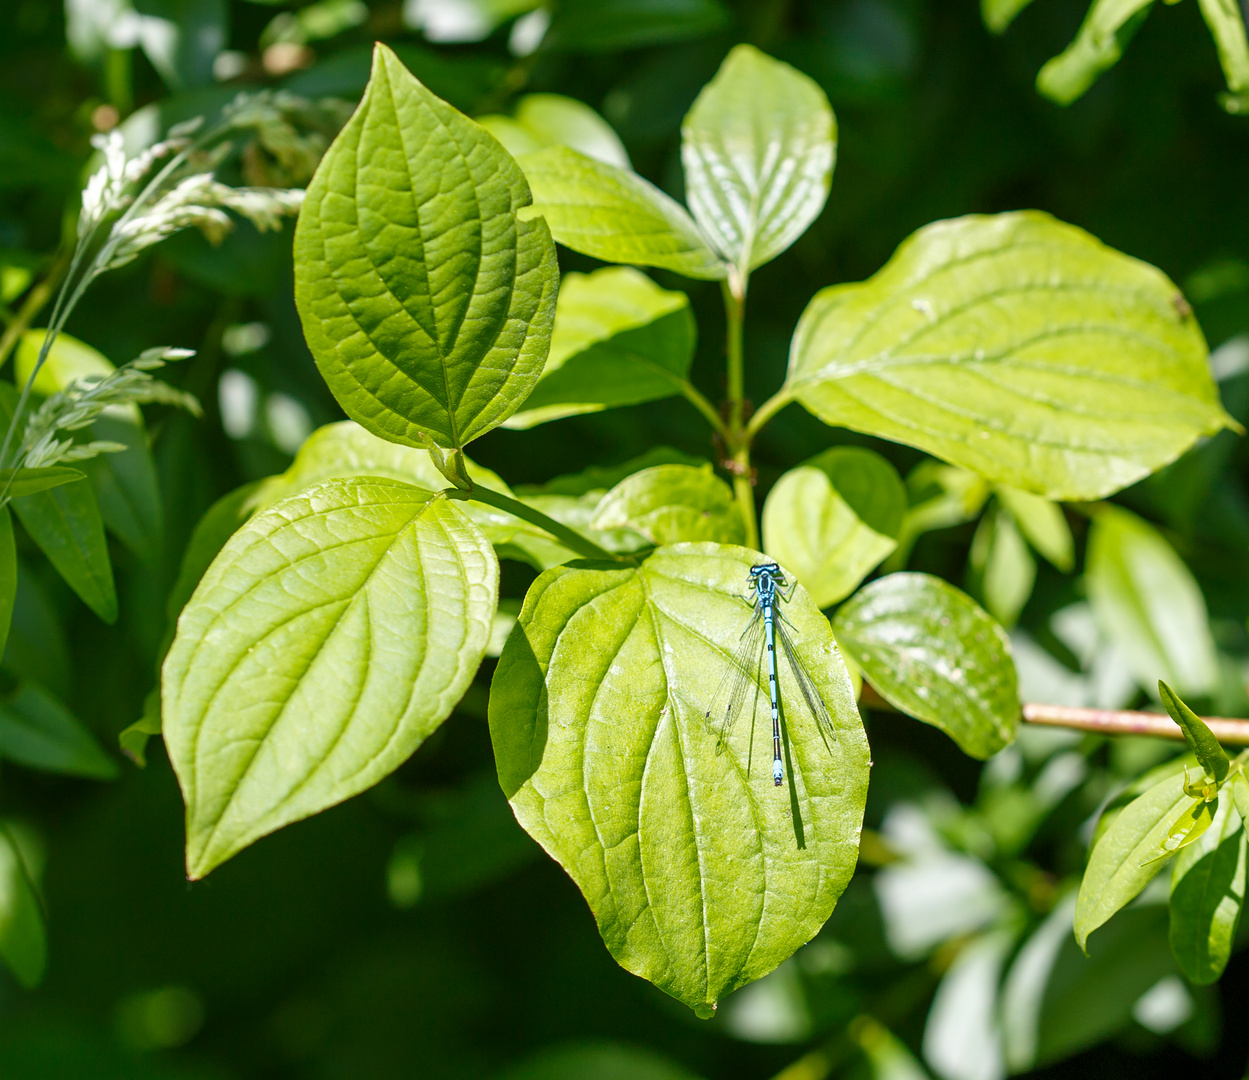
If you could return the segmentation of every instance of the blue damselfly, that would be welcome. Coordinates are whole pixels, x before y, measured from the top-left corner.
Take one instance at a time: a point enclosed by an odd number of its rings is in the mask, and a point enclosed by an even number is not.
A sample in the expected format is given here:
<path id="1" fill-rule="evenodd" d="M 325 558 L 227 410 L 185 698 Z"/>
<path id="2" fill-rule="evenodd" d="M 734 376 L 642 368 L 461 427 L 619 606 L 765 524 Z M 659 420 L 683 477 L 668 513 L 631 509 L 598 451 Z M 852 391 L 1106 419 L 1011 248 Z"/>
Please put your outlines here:
<path id="1" fill-rule="evenodd" d="M 797 584 L 788 582 L 780 566 L 773 562 L 752 566 L 749 572 L 749 592 L 741 598 L 753 607 L 753 615 L 741 636 L 740 643 L 725 671 L 706 715 L 708 721 L 718 726 L 718 751 L 722 751 L 731 730 L 748 700 L 754 701 L 760 687 L 759 679 L 763 656 L 767 658 L 768 690 L 771 708 L 773 749 L 772 775 L 776 787 L 784 781 L 780 720 L 780 702 L 775 645 L 779 642 L 795 682 L 811 714 L 827 736 L 835 737 L 834 726 L 827 708 L 813 680 L 795 651 L 791 634 L 797 632 L 776 603 L 778 599 L 790 602 Z"/>

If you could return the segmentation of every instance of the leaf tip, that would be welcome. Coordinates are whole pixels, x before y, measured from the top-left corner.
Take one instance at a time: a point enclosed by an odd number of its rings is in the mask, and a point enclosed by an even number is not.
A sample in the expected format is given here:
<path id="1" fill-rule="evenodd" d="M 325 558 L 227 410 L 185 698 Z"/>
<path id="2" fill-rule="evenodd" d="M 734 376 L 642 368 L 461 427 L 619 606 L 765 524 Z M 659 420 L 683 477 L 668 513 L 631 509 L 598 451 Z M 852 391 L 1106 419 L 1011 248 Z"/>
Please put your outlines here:
<path id="1" fill-rule="evenodd" d="M 694 1007 L 695 1014 L 699 1019 L 708 1020 L 714 1018 L 717 1008 L 717 1002 L 706 1002 Z"/>

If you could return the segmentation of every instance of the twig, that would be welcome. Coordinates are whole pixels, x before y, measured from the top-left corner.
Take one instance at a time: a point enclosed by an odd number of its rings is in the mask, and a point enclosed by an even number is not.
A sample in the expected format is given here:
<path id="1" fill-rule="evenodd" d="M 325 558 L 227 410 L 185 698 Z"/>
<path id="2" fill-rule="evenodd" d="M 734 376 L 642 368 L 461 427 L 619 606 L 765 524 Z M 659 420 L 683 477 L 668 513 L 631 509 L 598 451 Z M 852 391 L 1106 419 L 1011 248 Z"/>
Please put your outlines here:
<path id="1" fill-rule="evenodd" d="M 1022 717 L 1025 722 L 1045 726 L 1068 728 L 1107 735 L 1141 735 L 1183 741 L 1184 737 L 1181 729 L 1168 715 L 1129 710 L 1117 710 L 1036 703 L 1025 703 L 1022 707 Z M 1218 741 L 1230 745 L 1249 746 L 1249 720 L 1217 717 L 1202 717 Z M 860 701 L 867 707 L 901 713 L 865 681 Z"/>

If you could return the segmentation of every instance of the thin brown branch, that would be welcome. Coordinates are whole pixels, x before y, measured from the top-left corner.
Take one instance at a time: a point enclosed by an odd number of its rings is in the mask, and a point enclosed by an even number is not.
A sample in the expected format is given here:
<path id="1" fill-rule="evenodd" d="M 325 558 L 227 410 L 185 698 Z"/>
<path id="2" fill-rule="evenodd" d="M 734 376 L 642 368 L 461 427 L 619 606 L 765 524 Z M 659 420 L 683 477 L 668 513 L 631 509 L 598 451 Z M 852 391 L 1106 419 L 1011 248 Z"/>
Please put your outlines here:
<path id="1" fill-rule="evenodd" d="M 1025 703 L 1022 707 L 1023 720 L 1031 724 L 1080 730 L 1106 735 L 1141 735 L 1183 741 L 1183 733 L 1177 724 L 1167 715 L 1128 710 L 1116 710 L 1035 703 Z M 1249 720 L 1218 717 L 1202 717 L 1219 742 L 1229 745 L 1249 746 Z M 871 708 L 900 712 L 868 684 L 864 683 L 861 703 Z"/>

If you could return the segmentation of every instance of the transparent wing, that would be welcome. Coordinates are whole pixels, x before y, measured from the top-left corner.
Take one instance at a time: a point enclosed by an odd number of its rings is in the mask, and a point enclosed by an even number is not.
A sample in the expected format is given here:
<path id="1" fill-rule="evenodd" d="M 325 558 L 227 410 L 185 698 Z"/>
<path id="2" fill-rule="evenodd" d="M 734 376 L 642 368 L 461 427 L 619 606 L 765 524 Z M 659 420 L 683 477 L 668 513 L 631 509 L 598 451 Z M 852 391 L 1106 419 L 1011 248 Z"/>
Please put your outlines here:
<path id="1" fill-rule="evenodd" d="M 789 622 L 782 617 L 775 619 L 775 636 L 780 640 L 781 650 L 786 658 L 795 681 L 811 713 L 819 726 L 831 737 L 836 738 L 835 728 L 830 713 L 812 679 L 796 652 L 789 632 L 786 628 Z"/>
<path id="2" fill-rule="evenodd" d="M 748 698 L 753 700 L 759 689 L 759 673 L 762 659 L 765 630 L 761 607 L 756 607 L 751 620 L 742 634 L 736 651 L 728 663 L 706 714 L 707 719 L 718 735 L 717 750 L 722 750 L 728 735 L 739 716 Z"/>

